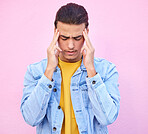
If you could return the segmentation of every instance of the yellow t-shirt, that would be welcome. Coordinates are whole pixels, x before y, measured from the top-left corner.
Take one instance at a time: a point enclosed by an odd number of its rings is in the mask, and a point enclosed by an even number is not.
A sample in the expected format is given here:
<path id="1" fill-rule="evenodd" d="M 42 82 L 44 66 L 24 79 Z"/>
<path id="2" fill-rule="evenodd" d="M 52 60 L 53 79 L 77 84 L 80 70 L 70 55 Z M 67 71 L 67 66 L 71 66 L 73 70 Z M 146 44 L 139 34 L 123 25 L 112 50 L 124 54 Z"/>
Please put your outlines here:
<path id="1" fill-rule="evenodd" d="M 61 70 L 62 79 L 61 88 L 61 92 L 60 105 L 64 113 L 64 119 L 62 127 L 61 134 L 79 134 L 78 128 L 75 117 L 72 104 L 71 97 L 70 88 L 71 78 L 72 76 L 78 68 L 79 66 L 80 68 L 81 62 L 83 60 L 77 61 L 79 62 L 71 63 L 65 62 L 60 60 L 60 57 L 59 59 L 59 66 Z"/>

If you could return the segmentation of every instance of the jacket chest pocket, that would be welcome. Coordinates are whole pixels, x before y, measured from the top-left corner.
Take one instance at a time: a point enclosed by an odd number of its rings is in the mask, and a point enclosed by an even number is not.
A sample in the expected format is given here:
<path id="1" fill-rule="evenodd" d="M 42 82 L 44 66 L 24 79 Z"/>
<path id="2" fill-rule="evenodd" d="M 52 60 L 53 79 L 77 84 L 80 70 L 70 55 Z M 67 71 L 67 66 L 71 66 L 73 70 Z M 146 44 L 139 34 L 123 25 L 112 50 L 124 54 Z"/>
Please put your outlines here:
<path id="1" fill-rule="evenodd" d="M 89 97 L 88 93 L 88 89 L 87 84 L 84 84 L 80 86 L 80 88 L 82 95 L 83 103 L 86 109 L 87 108 L 92 108 Z"/>

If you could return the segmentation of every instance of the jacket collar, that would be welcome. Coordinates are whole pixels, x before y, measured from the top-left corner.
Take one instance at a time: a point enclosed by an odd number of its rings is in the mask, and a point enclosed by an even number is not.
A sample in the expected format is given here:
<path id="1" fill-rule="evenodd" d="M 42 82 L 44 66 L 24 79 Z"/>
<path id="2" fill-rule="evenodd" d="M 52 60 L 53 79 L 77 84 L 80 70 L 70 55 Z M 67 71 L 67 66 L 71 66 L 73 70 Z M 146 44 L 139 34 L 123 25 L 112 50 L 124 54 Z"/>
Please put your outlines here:
<path id="1" fill-rule="evenodd" d="M 79 70 L 80 71 L 79 69 L 83 70 L 82 71 L 86 71 L 86 69 L 83 63 L 83 55 L 82 57 L 82 61 L 80 67 L 81 68 L 78 68 L 77 72 Z M 60 71 L 60 69 L 57 65 L 56 70 L 59 71 Z"/>

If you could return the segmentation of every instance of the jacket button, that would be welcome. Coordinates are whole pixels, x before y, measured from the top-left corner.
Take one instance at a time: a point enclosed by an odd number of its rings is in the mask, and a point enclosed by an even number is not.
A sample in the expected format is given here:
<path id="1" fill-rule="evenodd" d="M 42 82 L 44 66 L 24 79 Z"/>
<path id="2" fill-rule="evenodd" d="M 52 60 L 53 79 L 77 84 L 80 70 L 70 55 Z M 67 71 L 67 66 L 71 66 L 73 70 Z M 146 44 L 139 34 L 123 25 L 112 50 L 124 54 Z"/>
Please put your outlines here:
<path id="1" fill-rule="evenodd" d="M 52 90 L 55 92 L 58 90 L 55 88 Z"/>
<path id="2" fill-rule="evenodd" d="M 47 87 L 52 88 L 52 85 L 50 85 Z"/>
<path id="3" fill-rule="evenodd" d="M 56 127 L 53 127 L 53 131 L 56 131 Z"/>
<path id="4" fill-rule="evenodd" d="M 58 109 L 61 109 L 60 105 L 59 107 L 58 105 Z"/>
<path id="5" fill-rule="evenodd" d="M 93 80 L 92 83 L 93 84 L 95 84 L 97 82 Z"/>

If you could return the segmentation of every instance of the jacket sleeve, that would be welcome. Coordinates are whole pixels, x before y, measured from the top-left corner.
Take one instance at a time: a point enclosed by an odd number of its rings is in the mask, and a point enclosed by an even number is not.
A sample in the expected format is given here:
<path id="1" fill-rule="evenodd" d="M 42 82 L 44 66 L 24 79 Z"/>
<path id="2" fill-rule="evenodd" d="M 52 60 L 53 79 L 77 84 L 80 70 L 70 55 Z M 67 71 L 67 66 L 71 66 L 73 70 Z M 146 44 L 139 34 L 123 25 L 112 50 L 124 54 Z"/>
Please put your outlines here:
<path id="1" fill-rule="evenodd" d="M 32 71 L 30 66 L 28 66 L 27 69 L 27 71 L 24 78 L 24 82 L 23 97 L 22 97 L 20 109 L 24 119 L 29 125 L 34 126 L 38 125 L 43 119 L 46 114 L 46 111 L 51 94 L 52 88 L 54 85 L 54 81 L 50 81 L 44 74 L 39 78 L 37 78 L 33 77 Z"/>
<path id="2" fill-rule="evenodd" d="M 120 95 L 118 87 L 119 87 L 118 80 L 118 73 L 114 64 L 110 63 L 109 62 L 108 68 L 106 72 L 105 79 L 101 78 L 99 73 L 97 73 L 94 77 L 90 78 L 87 77 L 86 80 L 88 88 L 88 93 L 92 106 L 94 114 L 94 115 L 99 123 L 99 124 L 104 125 L 108 125 L 112 123 L 116 120 L 117 117 L 119 112 L 120 103 Z"/>

